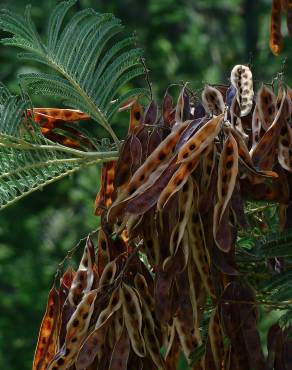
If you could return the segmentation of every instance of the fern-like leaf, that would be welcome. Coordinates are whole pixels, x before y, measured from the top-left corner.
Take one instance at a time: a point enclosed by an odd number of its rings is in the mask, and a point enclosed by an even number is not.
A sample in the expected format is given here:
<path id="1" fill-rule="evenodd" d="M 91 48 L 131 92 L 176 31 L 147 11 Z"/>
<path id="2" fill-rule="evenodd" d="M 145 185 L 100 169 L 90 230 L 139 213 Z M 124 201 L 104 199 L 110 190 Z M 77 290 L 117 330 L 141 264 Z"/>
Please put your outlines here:
<path id="1" fill-rule="evenodd" d="M 28 106 L 27 102 L 18 97 L 12 96 L 4 86 L 0 84 L 0 166 L 1 170 L 0 175 L 0 210 L 14 203 L 25 196 L 53 182 L 79 170 L 87 166 L 114 159 L 117 157 L 117 152 L 106 151 L 88 152 L 84 152 L 59 145 L 54 143 L 43 137 L 38 127 L 32 122 L 28 122 L 24 125 L 24 117 L 25 111 Z"/>
<path id="2" fill-rule="evenodd" d="M 111 14 L 100 14 L 91 9 L 79 11 L 64 26 L 64 21 L 69 10 L 76 1 L 72 0 L 59 3 L 52 12 L 48 23 L 47 36 L 47 43 L 42 42 L 30 18 L 29 7 L 26 11 L 24 17 L 19 16 L 6 11 L 0 12 L 0 29 L 13 35 L 8 38 L 2 39 L 2 43 L 19 47 L 27 51 L 20 54 L 20 58 L 32 60 L 50 66 L 57 74 L 48 75 L 33 73 L 21 75 L 21 79 L 27 87 L 37 94 L 52 95 L 63 100 L 69 106 L 82 110 L 106 129 L 118 145 L 118 140 L 110 125 L 110 121 L 119 107 L 118 104 L 112 104 L 112 99 L 119 102 L 125 100 L 118 97 L 122 87 L 131 80 L 144 73 L 140 60 L 143 50 L 133 47 L 134 37 L 118 40 L 117 36 L 123 29 L 122 23 Z M 135 94 L 141 95 L 146 93 L 145 89 L 135 90 Z M 131 92 L 128 96 L 134 96 Z"/>

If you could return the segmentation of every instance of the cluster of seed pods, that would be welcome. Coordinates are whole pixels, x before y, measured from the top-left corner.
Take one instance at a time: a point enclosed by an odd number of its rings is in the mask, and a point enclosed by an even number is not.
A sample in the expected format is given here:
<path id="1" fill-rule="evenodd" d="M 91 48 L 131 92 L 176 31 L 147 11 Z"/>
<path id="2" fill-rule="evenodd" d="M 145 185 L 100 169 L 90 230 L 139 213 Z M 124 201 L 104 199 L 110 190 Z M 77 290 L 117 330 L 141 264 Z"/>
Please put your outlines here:
<path id="1" fill-rule="evenodd" d="M 281 53 L 283 46 L 283 38 L 281 29 L 282 13 L 285 14 L 288 33 L 289 36 L 292 37 L 292 0 L 272 0 L 271 20 L 270 23 L 270 48 L 273 54 L 277 56 Z"/>
<path id="2" fill-rule="evenodd" d="M 257 370 L 270 368 L 262 352 L 257 325 L 256 302 L 252 289 L 241 279 L 235 256 L 237 229 L 249 227 L 244 210 L 244 200 L 251 199 L 276 202 L 281 205 L 283 228 L 291 227 L 287 215 L 291 214 L 292 186 L 291 176 L 292 166 L 291 88 L 281 85 L 276 93 L 266 85 L 260 86 L 258 92 L 254 93 L 251 70 L 246 66 L 238 64 L 231 72 L 231 85 L 205 86 L 202 95 L 202 102 L 194 101 L 185 86 L 181 91 L 176 106 L 168 92 L 164 97 L 160 110 L 154 101 L 145 110 L 136 102 L 131 105 L 129 132 L 121 147 L 119 160 L 105 164 L 102 170 L 101 188 L 96 200 L 95 211 L 102 219 L 96 249 L 89 237 L 78 270 L 65 272 L 59 287 L 51 289 L 46 313 L 42 323 L 33 368 L 38 369 L 100 369 L 160 369 L 175 370 L 182 352 L 191 368 L 198 370 Z M 201 347 L 204 353 L 198 362 L 193 363 L 193 355 Z M 208 318 L 207 330 L 202 330 L 203 320 Z M 269 344 L 273 351 L 276 345 L 271 338 Z M 277 335 L 284 336 L 278 329 Z"/>

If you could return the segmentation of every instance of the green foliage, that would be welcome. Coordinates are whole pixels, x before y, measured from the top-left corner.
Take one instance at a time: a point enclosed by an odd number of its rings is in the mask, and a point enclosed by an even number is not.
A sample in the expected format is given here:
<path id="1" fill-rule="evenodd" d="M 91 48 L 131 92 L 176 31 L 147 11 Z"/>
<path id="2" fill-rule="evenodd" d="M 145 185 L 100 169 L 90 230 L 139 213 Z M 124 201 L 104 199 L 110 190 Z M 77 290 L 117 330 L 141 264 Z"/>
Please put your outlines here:
<path id="1" fill-rule="evenodd" d="M 1 165 L 0 184 L 0 209 L 4 208 L 36 190 L 37 190 L 48 184 L 90 165 L 96 164 L 113 158 L 117 153 L 115 152 L 83 152 L 65 147 L 54 143 L 44 138 L 39 129 L 33 122 L 27 123 L 26 127 L 21 124 L 23 120 L 25 109 L 28 105 L 25 101 L 11 95 L 3 85 L 0 90 L 0 102 L 1 106 L 0 119 L 0 161 Z"/>
<path id="2" fill-rule="evenodd" d="M 0 28 L 4 31 L 12 34 L 12 37 L 2 39 L 2 44 L 16 46 L 27 51 L 19 55 L 22 60 L 30 60 L 47 65 L 59 75 L 43 73 L 27 73 L 20 76 L 22 83 L 38 95 L 53 96 L 62 100 L 65 105 L 78 109 L 87 114 L 109 132 L 118 145 L 118 140 L 110 125 L 110 120 L 119 107 L 131 97 L 145 93 L 145 89 L 138 89 L 132 90 L 120 96 L 118 94 L 123 86 L 129 81 L 145 72 L 139 60 L 142 55 L 141 49 L 130 49 L 134 41 L 133 37 L 118 41 L 112 39 L 123 30 L 119 20 L 111 14 L 100 14 L 91 9 L 82 10 L 76 13 L 65 26 L 63 21 L 68 11 L 76 1 L 61 2 L 52 12 L 48 22 L 47 43 L 43 43 L 30 16 L 30 7 L 26 8 L 24 18 L 11 12 L 3 10 L 0 15 Z"/>

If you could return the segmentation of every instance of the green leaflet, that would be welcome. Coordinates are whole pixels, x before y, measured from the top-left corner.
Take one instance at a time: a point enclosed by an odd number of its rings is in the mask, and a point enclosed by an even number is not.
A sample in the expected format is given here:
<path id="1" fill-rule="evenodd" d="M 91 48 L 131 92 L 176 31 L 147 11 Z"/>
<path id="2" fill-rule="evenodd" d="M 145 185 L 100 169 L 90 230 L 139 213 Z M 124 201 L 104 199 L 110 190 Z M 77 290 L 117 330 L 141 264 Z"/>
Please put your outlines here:
<path id="1" fill-rule="evenodd" d="M 46 44 L 41 40 L 30 17 L 30 8 L 28 7 L 23 18 L 5 10 L 0 12 L 0 29 L 13 35 L 8 38 L 2 39 L 3 44 L 16 46 L 27 51 L 20 54 L 20 58 L 48 65 L 58 74 L 43 74 L 33 73 L 20 75 L 22 82 L 36 94 L 49 95 L 59 98 L 69 106 L 81 110 L 106 129 L 118 146 L 119 142 L 110 125 L 110 121 L 120 105 L 112 103 L 112 99 L 122 103 L 126 98 L 146 94 L 146 88 L 127 93 L 126 97 L 120 97 L 120 91 L 129 81 L 144 73 L 140 60 L 142 53 L 141 49 L 133 48 L 134 38 L 132 37 L 121 40 L 116 36 L 124 29 L 120 22 L 111 14 L 100 14 L 91 9 L 79 11 L 64 25 L 64 20 L 68 12 L 76 1 L 62 1 L 52 12 L 48 23 L 47 40 Z"/>

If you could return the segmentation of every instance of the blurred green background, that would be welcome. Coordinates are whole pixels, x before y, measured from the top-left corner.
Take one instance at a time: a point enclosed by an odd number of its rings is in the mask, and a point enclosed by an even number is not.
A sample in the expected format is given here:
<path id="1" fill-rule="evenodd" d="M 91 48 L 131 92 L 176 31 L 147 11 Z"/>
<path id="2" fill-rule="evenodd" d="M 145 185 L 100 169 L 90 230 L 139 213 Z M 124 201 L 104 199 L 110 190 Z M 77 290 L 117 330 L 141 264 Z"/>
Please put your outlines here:
<path id="1" fill-rule="evenodd" d="M 240 63 L 251 63 L 257 85 L 262 81 L 269 82 L 282 68 L 283 61 L 292 53 L 292 42 L 286 36 L 284 51 L 279 58 L 274 57 L 269 50 L 269 21 L 271 0 L 102 0 L 80 0 L 75 4 L 76 9 L 91 7 L 101 12 L 112 12 L 123 21 L 127 33 L 136 32 L 140 44 L 145 50 L 146 63 L 149 69 L 155 97 L 160 100 L 168 84 L 189 81 L 191 87 L 200 91 L 204 83 L 227 83 L 232 65 Z M 30 370 L 39 327 L 47 296 L 57 265 L 78 241 L 98 225 L 98 220 L 93 214 L 93 205 L 99 182 L 99 168 L 90 168 L 83 172 L 48 187 L 0 213 L 0 369 L 11 370 Z M 7 84 L 13 91 L 18 92 L 17 74 L 37 67 L 31 65 L 22 65 L 17 59 L 17 50 L 0 46 L 0 80 Z M 30 2 L 32 6 L 32 14 L 39 31 L 43 34 L 45 30 L 46 20 L 56 2 L 51 0 L 35 0 Z M 12 9 L 22 13 L 26 4 L 23 0 L 0 0 L 0 7 Z M 121 137 L 126 133 L 126 120 L 116 117 L 115 127 Z M 48 106 L 48 101 L 36 98 L 35 103 L 40 106 Z M 286 25 L 282 32 L 287 36 Z"/>

